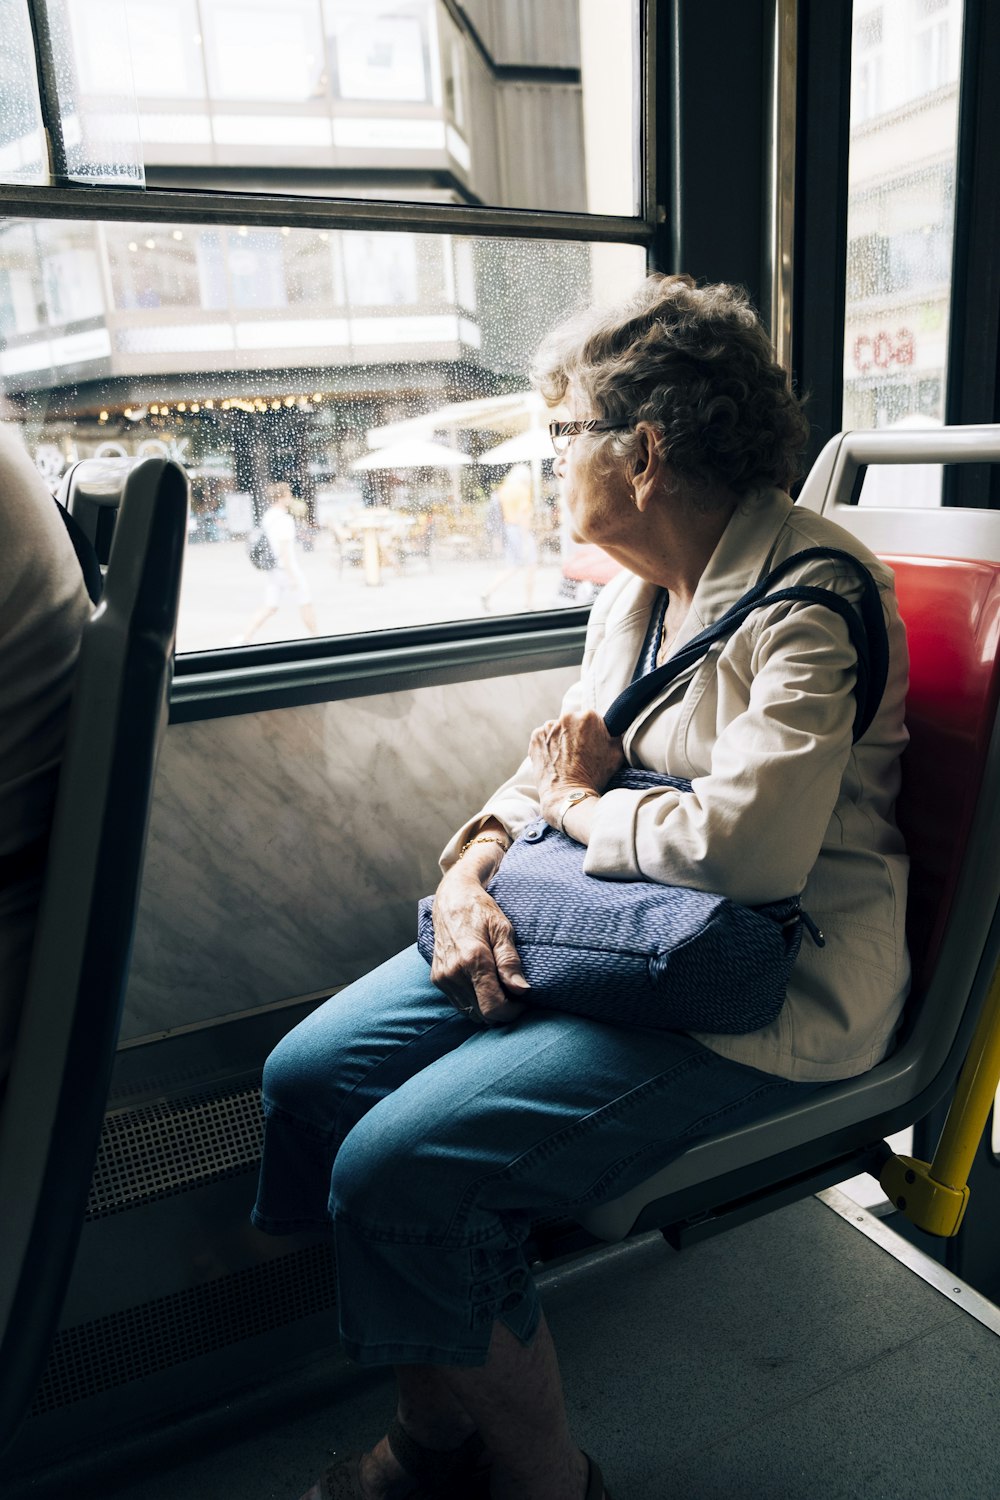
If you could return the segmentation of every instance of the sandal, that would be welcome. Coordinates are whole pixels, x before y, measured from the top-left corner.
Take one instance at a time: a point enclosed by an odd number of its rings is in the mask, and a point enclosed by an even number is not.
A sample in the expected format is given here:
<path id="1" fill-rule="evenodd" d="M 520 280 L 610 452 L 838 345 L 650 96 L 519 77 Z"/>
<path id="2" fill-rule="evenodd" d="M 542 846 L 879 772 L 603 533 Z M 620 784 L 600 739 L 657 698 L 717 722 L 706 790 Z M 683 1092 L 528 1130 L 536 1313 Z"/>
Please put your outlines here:
<path id="1" fill-rule="evenodd" d="M 610 1493 L 605 1489 L 602 1473 L 596 1462 L 584 1453 L 589 1465 L 588 1482 L 584 1500 L 612 1500 Z"/>
<path id="2" fill-rule="evenodd" d="M 395 1417 L 388 1430 L 387 1436 L 392 1452 L 401 1466 L 420 1486 L 408 1500 L 466 1500 L 470 1493 L 470 1487 L 488 1472 L 489 1459 L 480 1435 L 475 1431 L 457 1448 L 443 1451 L 429 1448 L 417 1442 Z M 329 1468 L 302 1500 L 364 1500 L 360 1477 L 360 1454 L 353 1454 Z"/>

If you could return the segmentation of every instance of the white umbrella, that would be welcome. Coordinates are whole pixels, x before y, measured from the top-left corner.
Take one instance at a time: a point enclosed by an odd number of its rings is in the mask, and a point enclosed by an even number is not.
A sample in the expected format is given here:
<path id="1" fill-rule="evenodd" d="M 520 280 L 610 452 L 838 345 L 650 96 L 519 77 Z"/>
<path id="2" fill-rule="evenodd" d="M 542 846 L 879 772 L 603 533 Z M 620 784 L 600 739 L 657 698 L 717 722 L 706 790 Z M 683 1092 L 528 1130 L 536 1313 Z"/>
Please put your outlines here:
<path id="1" fill-rule="evenodd" d="M 370 452 L 352 462 L 350 468 L 355 471 L 389 470 L 428 467 L 454 468 L 472 462 L 468 455 L 442 444 L 412 439 Z"/>
<path id="2" fill-rule="evenodd" d="M 555 455 L 547 428 L 531 428 L 504 441 L 480 455 L 478 464 L 500 464 L 522 462 L 529 462 L 535 459 L 553 459 Z"/>
<path id="3" fill-rule="evenodd" d="M 528 390 L 450 404 L 428 413 L 370 429 L 367 437 L 371 446 L 398 442 L 413 437 L 420 438 L 437 431 L 464 429 L 515 431 L 526 423 L 563 413 L 552 413 L 539 393 Z"/>

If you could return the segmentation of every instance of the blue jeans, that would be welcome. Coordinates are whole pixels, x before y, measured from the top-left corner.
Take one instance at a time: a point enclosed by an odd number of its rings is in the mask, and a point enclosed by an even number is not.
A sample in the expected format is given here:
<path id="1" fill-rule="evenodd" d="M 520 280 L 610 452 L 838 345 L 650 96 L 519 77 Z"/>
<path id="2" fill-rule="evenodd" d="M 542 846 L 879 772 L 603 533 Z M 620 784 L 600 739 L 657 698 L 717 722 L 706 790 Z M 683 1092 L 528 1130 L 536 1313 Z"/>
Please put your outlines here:
<path id="1" fill-rule="evenodd" d="M 722 1058 L 684 1034 L 609 1025 L 580 1016 L 530 1009 L 508 1028 L 484 1029 L 459 1014 L 430 981 L 429 968 L 414 946 L 328 1000 L 282 1040 L 266 1062 L 263 1084 L 265 1141 L 254 1224 L 276 1234 L 333 1225 L 341 1335 L 346 1353 L 361 1364 L 483 1365 L 494 1320 L 499 1318 L 525 1344 L 531 1340 L 541 1314 L 523 1247 L 534 1219 L 566 1215 L 617 1196 L 658 1170 L 697 1138 L 771 1113 L 815 1090 Z"/>

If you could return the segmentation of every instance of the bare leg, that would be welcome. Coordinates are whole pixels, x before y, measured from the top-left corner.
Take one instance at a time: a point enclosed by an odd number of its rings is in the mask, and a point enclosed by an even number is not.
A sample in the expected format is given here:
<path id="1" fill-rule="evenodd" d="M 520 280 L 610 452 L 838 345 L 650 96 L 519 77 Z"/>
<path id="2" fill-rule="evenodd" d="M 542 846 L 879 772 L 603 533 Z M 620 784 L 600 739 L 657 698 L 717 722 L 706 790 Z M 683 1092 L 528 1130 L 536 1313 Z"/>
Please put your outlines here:
<path id="1" fill-rule="evenodd" d="M 476 1428 L 476 1423 L 452 1390 L 445 1370 L 436 1366 L 408 1366 L 395 1366 L 399 1394 L 397 1415 L 404 1428 L 418 1442 L 430 1448 L 445 1450 L 458 1447 Z"/>
<path id="2" fill-rule="evenodd" d="M 515 566 L 506 570 L 497 577 L 493 581 L 480 597 L 484 607 L 488 608 L 490 599 L 495 592 L 503 587 L 516 576 L 519 571 L 519 566 Z"/>
<path id="3" fill-rule="evenodd" d="M 264 605 L 253 618 L 243 635 L 235 639 L 234 644 L 247 644 L 268 619 L 277 612 L 276 606 Z"/>
<path id="4" fill-rule="evenodd" d="M 400 1419 L 413 1436 L 433 1447 L 432 1434 L 442 1446 L 455 1447 L 474 1425 L 493 1457 L 491 1493 L 495 1500 L 583 1500 L 589 1466 L 570 1436 L 555 1351 L 544 1316 L 531 1345 L 525 1346 L 499 1321 L 494 1324 L 487 1362 L 481 1368 L 408 1366 L 400 1388 Z M 362 1462 L 362 1479 L 373 1500 L 398 1500 L 412 1489 L 384 1438 Z"/>
<path id="5" fill-rule="evenodd" d="M 311 602 L 300 606 L 300 613 L 304 624 L 309 634 L 314 636 L 318 633 L 316 617 L 314 607 Z"/>

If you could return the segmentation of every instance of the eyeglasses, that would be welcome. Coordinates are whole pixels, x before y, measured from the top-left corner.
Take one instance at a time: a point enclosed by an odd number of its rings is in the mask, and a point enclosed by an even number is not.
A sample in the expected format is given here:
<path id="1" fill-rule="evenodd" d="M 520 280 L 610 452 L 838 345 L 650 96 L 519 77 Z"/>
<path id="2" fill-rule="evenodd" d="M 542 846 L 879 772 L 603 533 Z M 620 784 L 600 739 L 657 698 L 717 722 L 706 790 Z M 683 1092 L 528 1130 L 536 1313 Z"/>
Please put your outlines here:
<path id="1" fill-rule="evenodd" d="M 553 421 L 549 423 L 549 432 L 553 447 L 557 455 L 565 453 L 572 437 L 587 432 L 622 431 L 629 429 L 630 424 L 616 423 L 598 419 L 571 421 Z"/>

